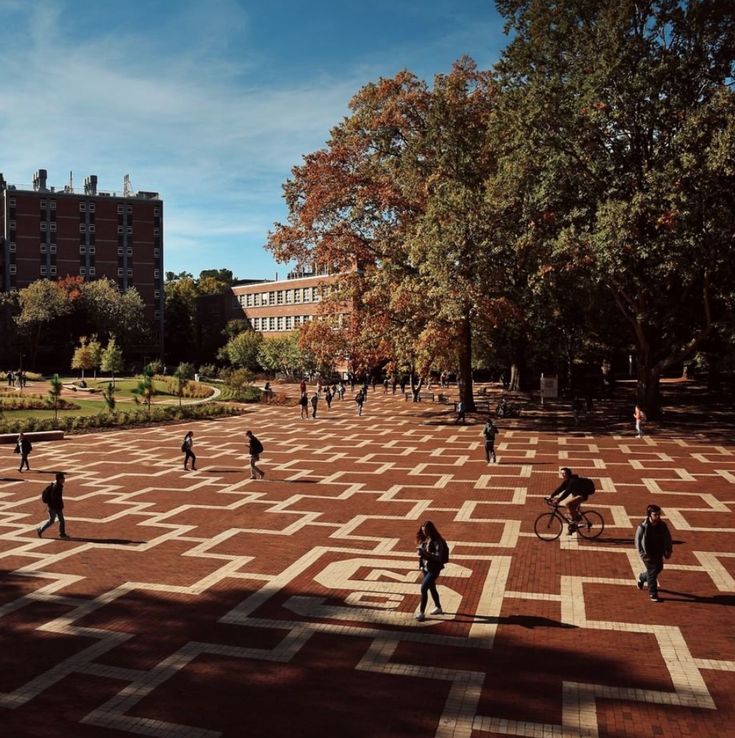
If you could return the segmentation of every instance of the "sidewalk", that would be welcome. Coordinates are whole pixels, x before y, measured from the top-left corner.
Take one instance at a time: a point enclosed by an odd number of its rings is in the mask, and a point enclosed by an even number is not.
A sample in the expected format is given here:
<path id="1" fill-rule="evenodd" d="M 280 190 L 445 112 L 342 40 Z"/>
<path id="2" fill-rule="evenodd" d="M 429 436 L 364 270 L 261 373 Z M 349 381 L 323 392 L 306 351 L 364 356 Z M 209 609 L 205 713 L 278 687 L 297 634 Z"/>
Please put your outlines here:
<path id="1" fill-rule="evenodd" d="M 0 677 L 0 719 L 7 736 L 347 736 L 351 738 L 437 736 L 495 738 L 500 735 L 619 738 L 731 736 L 735 719 L 735 642 L 732 628 L 735 594 L 735 446 L 703 443 L 693 438 L 548 433 L 499 421 L 498 464 L 485 464 L 480 424 L 455 425 L 451 406 L 406 402 L 379 389 L 370 393 L 361 419 L 350 399 L 320 404 L 318 420 L 299 420 L 299 407 L 258 404 L 245 416 L 186 424 L 194 433 L 198 472 L 182 471 L 181 425 L 78 436 L 33 448 L 30 473 L 19 474 L 9 446 L 0 458 L 0 544 L 5 558 L 0 611 L 5 636 Z M 587 505 L 603 513 L 607 527 L 599 540 L 588 542 L 566 534 L 551 544 L 536 539 L 532 524 L 562 465 L 597 480 L 598 491 Z M 661 603 L 652 603 L 634 584 L 639 565 L 633 546 L 633 531 L 651 500 L 661 505 L 675 540 L 674 553 L 661 578 Z M 451 544 L 450 562 L 438 582 L 445 614 L 415 621 L 419 584 L 414 535 L 423 520 L 431 519 Z M 61 541 L 55 526 L 39 540 L 33 531 L 44 516 L 39 494 L 57 468 L 66 470 L 65 511 L 71 540 Z M 248 480 L 246 428 L 263 441 L 265 481 Z"/>

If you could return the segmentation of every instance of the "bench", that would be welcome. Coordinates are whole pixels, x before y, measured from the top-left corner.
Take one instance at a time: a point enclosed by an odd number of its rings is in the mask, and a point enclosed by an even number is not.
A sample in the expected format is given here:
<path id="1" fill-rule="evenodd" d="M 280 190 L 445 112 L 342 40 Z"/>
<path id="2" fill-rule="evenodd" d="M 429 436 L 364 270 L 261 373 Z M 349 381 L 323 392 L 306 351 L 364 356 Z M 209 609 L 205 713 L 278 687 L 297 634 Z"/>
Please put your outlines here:
<path id="1" fill-rule="evenodd" d="M 417 397 L 417 401 L 420 402 L 426 400 L 434 401 L 434 392 L 419 392 Z M 405 391 L 404 394 L 404 401 L 413 400 L 413 391 Z"/>
<path id="2" fill-rule="evenodd" d="M 25 432 L 24 436 L 32 442 L 41 441 L 47 441 L 64 440 L 64 430 L 48 430 L 46 431 L 39 431 Z M 3 434 L 0 434 L 0 444 L 17 443 L 18 435 L 17 433 L 7 433 Z"/>

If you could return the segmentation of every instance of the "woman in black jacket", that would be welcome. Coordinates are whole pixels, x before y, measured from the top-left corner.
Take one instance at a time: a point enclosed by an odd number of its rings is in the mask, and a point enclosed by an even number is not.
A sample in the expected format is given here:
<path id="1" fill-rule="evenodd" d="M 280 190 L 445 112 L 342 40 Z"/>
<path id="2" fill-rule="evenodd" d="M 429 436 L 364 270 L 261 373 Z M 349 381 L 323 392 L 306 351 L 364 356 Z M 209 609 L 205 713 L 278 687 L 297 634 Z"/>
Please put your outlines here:
<path id="1" fill-rule="evenodd" d="M 430 613 L 434 615 L 443 614 L 436 583 L 438 577 L 448 559 L 448 547 L 445 541 L 431 521 L 426 521 L 420 528 L 416 535 L 417 549 L 419 560 L 419 566 L 424 575 L 421 586 L 421 600 L 419 610 L 416 614 L 416 620 L 425 621 L 425 611 L 428 600 L 428 596 L 430 592 L 436 608 Z"/>

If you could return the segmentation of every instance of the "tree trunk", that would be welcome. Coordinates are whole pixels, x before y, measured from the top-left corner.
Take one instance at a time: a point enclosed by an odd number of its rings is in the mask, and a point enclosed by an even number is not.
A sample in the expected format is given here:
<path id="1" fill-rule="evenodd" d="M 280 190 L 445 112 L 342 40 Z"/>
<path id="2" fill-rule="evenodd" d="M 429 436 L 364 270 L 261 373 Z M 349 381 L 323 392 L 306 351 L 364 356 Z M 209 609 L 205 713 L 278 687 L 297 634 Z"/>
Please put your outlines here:
<path id="1" fill-rule="evenodd" d="M 472 331 L 469 316 L 467 313 L 462 321 L 460 337 L 459 356 L 459 376 L 460 380 L 459 395 L 464 404 L 465 411 L 472 412 L 476 410 L 473 393 L 472 364 Z"/>
<path id="2" fill-rule="evenodd" d="M 519 390 L 520 386 L 520 377 L 521 375 L 520 368 L 517 362 L 514 361 L 511 365 L 510 378 L 508 388 L 508 390 L 514 392 Z"/>
<path id="3" fill-rule="evenodd" d="M 420 402 L 420 392 L 423 382 L 423 377 L 419 376 L 412 369 L 410 377 L 412 394 L 412 402 Z"/>

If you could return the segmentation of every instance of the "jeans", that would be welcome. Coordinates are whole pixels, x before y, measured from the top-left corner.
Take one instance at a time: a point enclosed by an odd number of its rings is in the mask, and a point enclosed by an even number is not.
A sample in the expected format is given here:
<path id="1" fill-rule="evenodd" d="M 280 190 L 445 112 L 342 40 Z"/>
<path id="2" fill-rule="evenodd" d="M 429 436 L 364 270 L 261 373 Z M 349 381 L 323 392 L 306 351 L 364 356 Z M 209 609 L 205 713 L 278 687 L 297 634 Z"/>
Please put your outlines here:
<path id="1" fill-rule="evenodd" d="M 64 514 L 62 510 L 53 509 L 49 507 L 48 509 L 49 517 L 48 521 L 40 528 L 40 532 L 42 533 L 54 523 L 58 516 L 60 529 L 60 535 L 62 536 L 66 535 Z"/>
<path id="2" fill-rule="evenodd" d="M 423 579 L 420 590 L 421 594 L 420 612 L 424 614 L 428 599 L 428 593 L 430 592 L 433 600 L 437 608 L 441 608 L 439 596 L 436 587 L 436 581 L 440 573 L 433 573 L 427 570 Z"/>
<path id="3" fill-rule="evenodd" d="M 665 566 L 662 558 L 644 558 L 643 560 L 646 570 L 639 575 L 639 581 L 643 583 L 648 583 L 648 589 L 651 596 L 658 596 L 658 585 L 657 578 Z"/>
<path id="4" fill-rule="evenodd" d="M 485 449 L 486 459 L 489 463 L 491 456 L 494 463 L 496 460 L 496 456 L 494 448 L 494 441 L 485 441 Z"/>
<path id="5" fill-rule="evenodd" d="M 195 468 L 196 464 L 196 457 L 192 450 L 186 449 L 185 454 L 184 467 L 186 468 L 190 458 L 192 462 L 192 468 Z"/>

